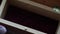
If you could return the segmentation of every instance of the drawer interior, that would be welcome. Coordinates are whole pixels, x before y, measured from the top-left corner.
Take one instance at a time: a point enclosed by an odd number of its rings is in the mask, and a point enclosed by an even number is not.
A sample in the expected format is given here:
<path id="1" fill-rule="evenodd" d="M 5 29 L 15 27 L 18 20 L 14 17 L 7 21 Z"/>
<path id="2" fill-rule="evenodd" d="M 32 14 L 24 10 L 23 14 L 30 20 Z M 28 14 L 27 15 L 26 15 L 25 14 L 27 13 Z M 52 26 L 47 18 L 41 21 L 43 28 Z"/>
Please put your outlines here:
<path id="1" fill-rule="evenodd" d="M 24 9 L 11 5 L 9 5 L 7 9 L 7 12 L 4 18 L 5 19 L 10 21 L 15 22 L 22 25 L 35 29 L 49 34 L 55 34 L 58 24 L 58 20 L 52 19 L 48 17 L 37 14 Z"/>

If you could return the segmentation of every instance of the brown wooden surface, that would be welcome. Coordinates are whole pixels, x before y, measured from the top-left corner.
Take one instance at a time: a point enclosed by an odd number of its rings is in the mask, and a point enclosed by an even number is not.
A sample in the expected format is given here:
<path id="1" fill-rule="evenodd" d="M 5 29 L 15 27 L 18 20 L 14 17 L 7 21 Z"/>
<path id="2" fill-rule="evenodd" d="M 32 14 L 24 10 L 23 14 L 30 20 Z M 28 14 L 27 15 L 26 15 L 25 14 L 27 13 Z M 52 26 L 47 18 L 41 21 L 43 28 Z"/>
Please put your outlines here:
<path id="1" fill-rule="evenodd" d="M 49 7 L 58 6 L 60 7 L 60 0 L 31 0 L 42 4 L 49 6 Z"/>

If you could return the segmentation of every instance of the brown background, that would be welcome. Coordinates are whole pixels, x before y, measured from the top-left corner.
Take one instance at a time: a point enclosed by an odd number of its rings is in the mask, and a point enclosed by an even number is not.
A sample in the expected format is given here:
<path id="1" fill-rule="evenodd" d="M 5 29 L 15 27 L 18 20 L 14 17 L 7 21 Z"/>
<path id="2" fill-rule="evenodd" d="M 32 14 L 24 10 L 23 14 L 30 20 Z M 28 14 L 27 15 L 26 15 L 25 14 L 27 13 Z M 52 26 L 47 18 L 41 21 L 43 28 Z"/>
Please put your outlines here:
<path id="1" fill-rule="evenodd" d="M 59 6 L 60 8 L 60 0 L 31 0 L 33 1 L 46 5 L 51 7 L 55 6 Z"/>

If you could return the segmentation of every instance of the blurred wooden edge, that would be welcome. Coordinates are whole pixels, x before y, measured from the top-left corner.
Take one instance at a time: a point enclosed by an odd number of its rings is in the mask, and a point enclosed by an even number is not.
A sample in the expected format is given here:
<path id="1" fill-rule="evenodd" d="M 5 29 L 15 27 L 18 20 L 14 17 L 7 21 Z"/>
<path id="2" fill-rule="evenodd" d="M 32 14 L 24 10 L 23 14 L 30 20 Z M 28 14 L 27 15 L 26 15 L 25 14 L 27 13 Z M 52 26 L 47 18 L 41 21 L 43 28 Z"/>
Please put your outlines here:
<path id="1" fill-rule="evenodd" d="M 7 5 L 6 7 L 7 3 L 6 5 L 7 0 L 2 0 L 2 2 L 0 6 L 0 18 L 3 18 L 4 15 L 6 10 Z"/>
<path id="2" fill-rule="evenodd" d="M 56 34 L 60 34 L 60 20 L 57 28 Z"/>
<path id="3" fill-rule="evenodd" d="M 42 4 L 39 4 L 35 2 L 28 0 L 8 0 L 9 3 L 15 6 L 28 10 L 35 13 L 49 17 L 53 19 L 60 20 L 60 14 L 54 12 L 53 8 L 46 6 Z"/>
<path id="4" fill-rule="evenodd" d="M 14 27 L 25 31 L 35 34 L 48 34 L 43 32 L 30 28 L 19 24 L 6 20 L 0 18 L 0 23 L 1 23 Z"/>

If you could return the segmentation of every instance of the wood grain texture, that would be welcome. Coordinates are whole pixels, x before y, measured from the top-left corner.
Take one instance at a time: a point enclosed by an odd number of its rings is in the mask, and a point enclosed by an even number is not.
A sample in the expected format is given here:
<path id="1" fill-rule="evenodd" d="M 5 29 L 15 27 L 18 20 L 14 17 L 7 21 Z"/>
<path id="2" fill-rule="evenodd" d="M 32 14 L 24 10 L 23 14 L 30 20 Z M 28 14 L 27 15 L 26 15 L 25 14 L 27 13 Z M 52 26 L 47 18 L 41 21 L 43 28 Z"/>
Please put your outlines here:
<path id="1" fill-rule="evenodd" d="M 33 0 L 31 1 L 35 1 L 35 2 L 43 4 L 49 6 L 49 7 L 58 6 L 60 7 L 60 0 Z"/>

